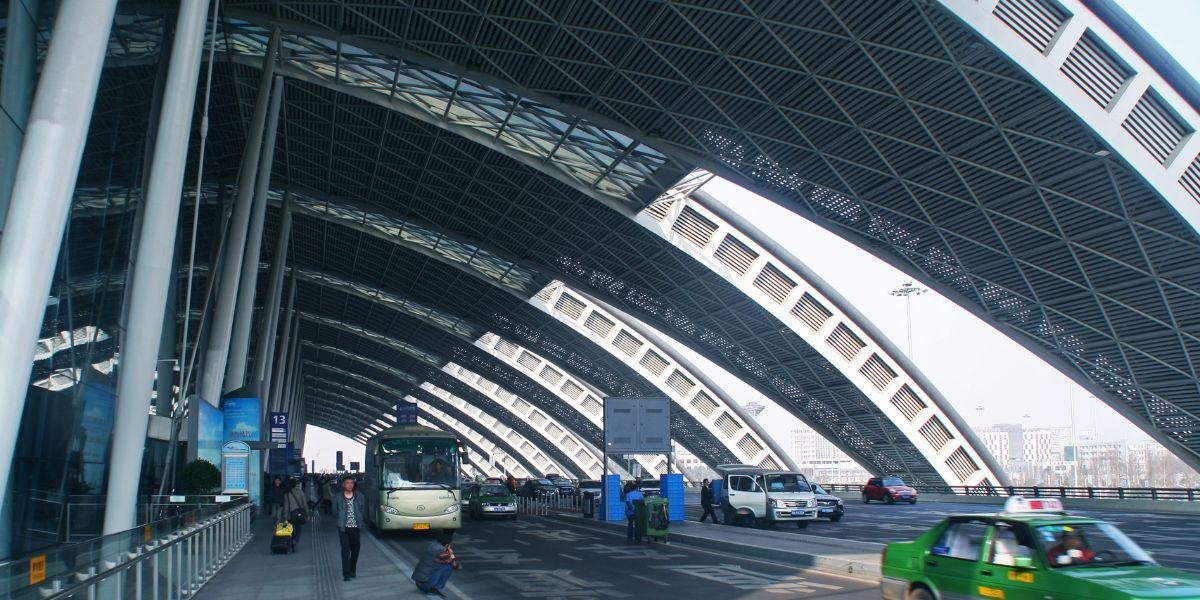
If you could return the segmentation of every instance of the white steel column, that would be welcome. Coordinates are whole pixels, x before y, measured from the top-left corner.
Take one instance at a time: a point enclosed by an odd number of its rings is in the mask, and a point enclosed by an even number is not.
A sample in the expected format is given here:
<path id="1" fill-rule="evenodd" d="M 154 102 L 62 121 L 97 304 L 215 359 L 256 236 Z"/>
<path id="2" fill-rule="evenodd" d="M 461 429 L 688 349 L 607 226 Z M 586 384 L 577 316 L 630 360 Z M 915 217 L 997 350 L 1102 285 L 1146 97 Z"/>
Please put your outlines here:
<path id="1" fill-rule="evenodd" d="M 275 341 L 277 336 L 288 248 L 290 240 L 292 217 L 290 197 L 285 193 L 272 263 L 271 278 L 266 298 L 265 308 L 254 361 L 255 367 L 254 379 L 262 383 L 264 395 L 270 391 L 271 367 L 274 357 Z M 291 305 L 291 297 L 289 297 L 289 310 Z"/>
<path id="2" fill-rule="evenodd" d="M 290 284 L 289 297 L 285 314 L 284 327 L 280 342 L 276 365 L 273 371 L 272 382 L 268 404 L 271 411 L 278 411 L 281 404 L 280 399 L 285 390 L 284 386 L 287 380 L 289 361 L 289 354 L 292 347 L 291 340 L 293 336 L 298 336 L 299 321 L 294 311 L 294 305 L 297 283 L 295 276 L 293 276 Z"/>
<path id="3" fill-rule="evenodd" d="M 29 114 L 36 81 L 36 36 L 38 0 L 10 0 L 8 5 L 4 51 L 3 75 L 0 81 L 0 125 L 0 233 L 4 230 L 5 219 Z"/>
<path id="4" fill-rule="evenodd" d="M 241 267 L 238 292 L 225 376 L 224 389 L 228 391 L 242 387 L 245 383 L 251 327 L 253 319 L 267 201 L 267 195 L 273 162 L 278 121 L 284 86 L 283 77 L 275 76 L 271 92 L 271 100 L 256 173 L 253 204 Z M 264 305 L 262 320 L 268 315 L 269 307 Z"/>
<path id="5" fill-rule="evenodd" d="M 220 275 L 218 295 L 206 350 L 199 395 L 210 404 L 219 405 L 225 376 L 242 264 L 252 204 L 262 139 L 268 108 L 270 92 L 279 40 L 279 33 L 276 29 L 272 34 L 265 54 L 255 107 L 239 171 L 238 192 L 233 214 L 229 221 Z"/>
<path id="6" fill-rule="evenodd" d="M 121 347 L 121 366 L 109 465 L 109 477 L 103 532 L 106 536 L 136 526 L 136 508 L 152 387 L 171 278 L 175 276 L 173 258 L 200 63 L 200 57 L 207 19 L 208 0 L 184 0 L 181 4 L 157 129 L 158 133 L 143 210 L 144 215 L 130 298 L 129 325 Z"/>
<path id="7" fill-rule="evenodd" d="M 13 185 L 5 230 L 0 242 L 0 429 L 0 502 L 6 502 L 9 477 L 37 340 L 72 198 L 117 0 L 63 0 L 59 7 L 47 55 L 33 101 Z"/>

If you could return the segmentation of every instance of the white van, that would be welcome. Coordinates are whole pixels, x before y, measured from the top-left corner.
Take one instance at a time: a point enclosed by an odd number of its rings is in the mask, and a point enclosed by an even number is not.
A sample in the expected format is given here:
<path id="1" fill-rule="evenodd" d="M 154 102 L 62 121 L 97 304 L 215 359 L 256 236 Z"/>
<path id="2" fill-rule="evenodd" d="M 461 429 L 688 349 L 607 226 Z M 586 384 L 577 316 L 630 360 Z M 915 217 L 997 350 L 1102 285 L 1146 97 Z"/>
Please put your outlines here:
<path id="1" fill-rule="evenodd" d="M 717 470 L 723 480 L 720 502 L 728 524 L 736 518 L 747 519 L 772 526 L 779 522 L 795 522 L 801 529 L 818 517 L 817 501 L 805 476 L 794 472 L 764 469 L 753 465 L 739 465 L 718 465 Z"/>

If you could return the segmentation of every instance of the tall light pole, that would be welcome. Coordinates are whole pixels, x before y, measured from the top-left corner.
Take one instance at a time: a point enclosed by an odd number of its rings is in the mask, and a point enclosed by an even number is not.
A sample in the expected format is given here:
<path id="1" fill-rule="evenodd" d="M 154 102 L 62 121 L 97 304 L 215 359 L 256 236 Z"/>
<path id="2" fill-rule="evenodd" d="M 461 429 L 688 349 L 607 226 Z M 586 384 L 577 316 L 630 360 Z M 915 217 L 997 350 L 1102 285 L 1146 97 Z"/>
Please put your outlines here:
<path id="1" fill-rule="evenodd" d="M 923 294 L 929 291 L 928 289 L 916 286 L 911 282 L 906 282 L 899 287 L 891 291 L 890 295 L 904 298 L 906 307 L 906 321 L 908 353 L 909 360 L 914 360 L 911 310 L 911 297 Z"/>

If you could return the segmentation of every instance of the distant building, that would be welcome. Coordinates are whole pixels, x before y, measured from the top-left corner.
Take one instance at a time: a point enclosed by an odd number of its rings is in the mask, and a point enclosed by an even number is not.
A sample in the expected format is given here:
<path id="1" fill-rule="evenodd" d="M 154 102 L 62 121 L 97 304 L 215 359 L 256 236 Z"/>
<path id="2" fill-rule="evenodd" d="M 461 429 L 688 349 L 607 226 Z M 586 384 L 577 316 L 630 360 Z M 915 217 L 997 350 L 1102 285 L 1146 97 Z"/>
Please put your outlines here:
<path id="1" fill-rule="evenodd" d="M 804 427 L 791 430 L 791 456 L 803 473 L 812 480 L 824 483 L 848 483 L 861 484 L 870 474 L 828 440 L 810 428 Z"/>

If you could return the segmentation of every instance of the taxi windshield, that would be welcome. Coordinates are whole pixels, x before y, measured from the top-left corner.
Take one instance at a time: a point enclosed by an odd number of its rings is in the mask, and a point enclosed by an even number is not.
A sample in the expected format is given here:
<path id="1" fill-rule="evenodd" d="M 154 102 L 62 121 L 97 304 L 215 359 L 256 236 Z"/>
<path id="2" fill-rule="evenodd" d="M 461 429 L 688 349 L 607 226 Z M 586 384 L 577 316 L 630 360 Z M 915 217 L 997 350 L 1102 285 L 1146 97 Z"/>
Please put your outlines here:
<path id="1" fill-rule="evenodd" d="M 810 491 L 808 484 L 803 475 L 793 474 L 769 474 L 764 476 L 765 484 L 766 489 L 771 492 L 795 492 Z"/>
<path id="2" fill-rule="evenodd" d="M 1048 565 L 1053 568 L 1062 568 L 1078 566 L 1119 566 L 1139 564 L 1156 564 L 1146 552 L 1113 525 L 1106 523 L 1079 523 L 1040 526 L 1036 528 L 1037 538 L 1046 554 Z"/>
<path id="3" fill-rule="evenodd" d="M 499 496 L 506 496 L 510 493 L 508 489 L 500 485 L 483 485 L 479 490 L 478 495 L 482 497 Z"/>

